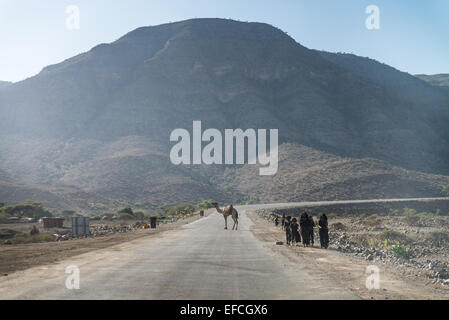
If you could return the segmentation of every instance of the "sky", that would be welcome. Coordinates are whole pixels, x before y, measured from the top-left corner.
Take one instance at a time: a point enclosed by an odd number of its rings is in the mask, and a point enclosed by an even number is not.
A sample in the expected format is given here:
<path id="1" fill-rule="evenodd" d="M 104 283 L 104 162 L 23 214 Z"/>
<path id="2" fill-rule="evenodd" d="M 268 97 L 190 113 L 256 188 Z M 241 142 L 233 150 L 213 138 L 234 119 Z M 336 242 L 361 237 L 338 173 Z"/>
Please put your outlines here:
<path id="1" fill-rule="evenodd" d="M 412 74 L 423 73 L 428 74 L 449 73 L 449 0 L 285 0 L 126 0 L 0 0 L 0 80 L 16 82 L 37 74 L 46 66 L 60 62 L 75 55 L 89 50 L 100 43 L 112 42 L 135 28 L 189 19 L 206 17 L 231 18 L 236 20 L 268 23 L 285 31 L 299 43 L 309 48 L 337 52 L 346 52 L 372 58 Z M 379 29 L 368 29 L 365 22 L 370 15 L 366 13 L 366 8 L 372 4 L 379 8 Z M 72 4 L 79 9 L 79 29 L 73 28 L 73 11 L 66 11 Z"/>

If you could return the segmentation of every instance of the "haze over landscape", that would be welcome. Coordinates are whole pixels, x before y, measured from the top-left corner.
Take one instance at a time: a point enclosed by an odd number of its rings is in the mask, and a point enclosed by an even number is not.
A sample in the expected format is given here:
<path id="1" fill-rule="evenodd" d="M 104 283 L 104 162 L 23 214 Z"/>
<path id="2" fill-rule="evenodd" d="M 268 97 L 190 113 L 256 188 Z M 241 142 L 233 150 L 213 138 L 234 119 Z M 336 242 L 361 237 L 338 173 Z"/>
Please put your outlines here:
<path id="1" fill-rule="evenodd" d="M 3 121 L 0 130 L 0 198 L 8 203 L 32 200 L 43 201 L 47 207 L 60 210 L 69 208 L 84 212 L 111 210 L 126 205 L 139 205 L 151 211 L 161 205 L 203 200 L 275 202 L 366 198 L 447 196 L 449 182 L 447 160 L 449 156 L 449 93 L 444 82 L 437 84 L 422 77 L 418 78 L 371 59 L 348 54 L 324 52 L 306 48 L 279 29 L 264 23 L 248 23 L 222 19 L 193 19 L 151 27 L 137 28 L 111 44 L 100 44 L 89 51 L 45 68 L 36 76 L 18 83 L 0 83 L 0 116 Z M 169 159 L 169 133 L 176 128 L 191 128 L 193 120 L 200 120 L 209 128 L 279 128 L 279 170 L 276 176 L 266 178 L 257 176 L 257 166 L 174 166 Z"/>

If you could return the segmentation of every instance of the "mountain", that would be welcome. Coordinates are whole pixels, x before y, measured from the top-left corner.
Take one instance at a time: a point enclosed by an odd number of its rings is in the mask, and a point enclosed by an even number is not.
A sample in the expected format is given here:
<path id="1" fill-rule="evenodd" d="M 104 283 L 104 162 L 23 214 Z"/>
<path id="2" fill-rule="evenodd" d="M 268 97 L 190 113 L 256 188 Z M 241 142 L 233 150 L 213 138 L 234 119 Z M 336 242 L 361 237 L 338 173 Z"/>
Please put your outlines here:
<path id="1" fill-rule="evenodd" d="M 442 175 L 449 174 L 447 163 L 449 156 L 449 93 L 417 78 L 370 59 L 344 54 L 336 54 L 307 49 L 277 28 L 263 23 L 249 23 L 219 19 L 195 19 L 158 26 L 138 28 L 110 44 L 103 44 L 58 64 L 46 67 L 37 76 L 4 87 L 0 92 L 0 116 L 3 120 L 0 130 L 0 166 L 17 183 L 39 186 L 59 196 L 62 188 L 65 199 L 82 210 L 102 210 L 106 207 L 126 203 L 149 203 L 154 206 L 185 201 L 193 202 L 208 198 L 224 201 L 234 201 L 254 196 L 255 189 L 260 190 L 259 202 L 276 199 L 272 181 L 290 180 L 290 185 L 312 183 L 315 189 L 320 187 L 301 173 L 306 168 L 299 165 L 282 168 L 274 179 L 251 178 L 255 166 L 173 166 L 169 160 L 169 135 L 176 127 L 191 130 L 193 120 L 202 120 L 204 127 L 221 129 L 230 128 L 279 128 L 281 158 L 287 157 L 289 164 L 299 161 L 298 152 L 312 155 L 316 152 L 334 157 L 331 163 L 345 161 L 337 172 L 344 171 L 345 175 L 336 174 L 331 170 L 322 170 L 323 198 L 329 198 L 335 188 L 341 191 L 342 185 L 369 185 L 370 178 L 350 180 L 348 176 L 369 170 L 379 172 L 389 167 L 390 180 L 400 181 L 388 192 L 396 194 L 399 186 L 408 189 L 406 193 L 418 196 L 422 190 L 430 190 L 428 194 L 441 195 Z M 310 196 L 308 189 L 289 188 L 278 198 L 287 199 Z M 404 172 L 417 172 L 408 183 L 425 187 L 414 187 L 402 183 Z M 373 188 L 361 188 L 357 196 L 368 197 L 373 195 Z M 242 178 L 258 181 L 257 185 L 243 183 Z M 75 191 L 85 193 L 78 199 Z M 82 202 L 83 196 L 92 200 Z M 335 187 L 327 182 L 330 177 Z"/>
<path id="2" fill-rule="evenodd" d="M 248 164 L 237 170 L 223 182 L 228 188 L 234 189 L 255 199 L 267 202 L 286 202 L 365 199 L 402 198 L 447 196 L 449 192 L 449 177 L 442 175 L 433 175 L 407 170 L 393 166 L 377 159 L 367 158 L 357 159 L 340 157 L 312 149 L 301 145 L 287 143 L 280 146 L 279 172 L 275 177 L 257 176 L 257 168 Z"/>
<path id="3" fill-rule="evenodd" d="M 414 75 L 418 78 L 429 83 L 430 84 L 434 86 L 447 87 L 449 87 L 449 74 L 442 74 L 430 75 L 420 74 L 418 75 Z"/>
<path id="4" fill-rule="evenodd" d="M 11 82 L 4 81 L 0 81 L 0 89 L 1 89 L 8 86 L 12 84 Z"/>
<path id="5" fill-rule="evenodd" d="M 193 172 L 189 168 L 171 165 L 168 153 L 164 153 L 147 138 L 134 136 L 123 137 L 111 142 L 107 142 L 93 139 L 73 139 L 67 140 L 26 138 L 18 136 L 1 136 L 0 141 L 2 152 L 0 156 L 0 163 L 12 173 L 0 175 L 0 198 L 10 203 L 26 200 L 43 201 L 49 208 L 56 209 L 70 208 L 82 212 L 108 212 L 130 205 L 152 210 L 162 205 L 189 202 L 197 203 L 204 199 L 216 199 L 221 202 L 232 200 L 233 195 L 210 184 L 210 179 Z"/>

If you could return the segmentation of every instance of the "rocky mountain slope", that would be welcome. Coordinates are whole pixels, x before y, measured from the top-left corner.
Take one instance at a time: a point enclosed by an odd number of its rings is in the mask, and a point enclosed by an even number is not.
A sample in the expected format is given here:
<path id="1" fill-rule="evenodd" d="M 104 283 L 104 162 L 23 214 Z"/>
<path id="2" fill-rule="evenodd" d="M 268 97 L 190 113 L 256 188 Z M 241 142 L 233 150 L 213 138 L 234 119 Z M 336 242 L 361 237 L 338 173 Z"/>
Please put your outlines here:
<path id="1" fill-rule="evenodd" d="M 432 197 L 449 196 L 449 176 L 427 174 L 403 169 L 372 158 L 362 158 L 358 159 L 341 157 L 315 150 L 309 147 L 288 143 L 280 146 L 279 173 L 273 177 L 257 176 L 257 167 L 246 165 L 242 168 L 238 169 L 225 179 L 224 184 L 229 184 L 228 188 L 232 188 L 259 200 L 269 202 L 289 202 L 335 200 L 368 199 L 397 198 Z"/>
<path id="2" fill-rule="evenodd" d="M 449 96 L 447 92 L 414 77 L 372 60 L 351 55 L 325 53 L 306 48 L 277 28 L 261 23 L 248 23 L 219 19 L 194 19 L 165 25 L 136 29 L 111 44 L 103 44 L 58 64 L 47 67 L 34 77 L 3 87 L 0 92 L 0 151 L 0 168 L 8 173 L 11 181 L 0 192 L 1 200 L 16 201 L 23 197 L 39 198 L 39 194 L 11 197 L 11 185 L 26 185 L 46 189 L 67 204 L 48 199 L 50 207 L 74 206 L 80 210 L 102 210 L 127 203 L 150 203 L 149 207 L 185 201 L 193 202 L 207 198 L 230 201 L 256 196 L 259 202 L 303 198 L 371 197 L 379 194 L 379 187 L 385 180 L 388 187 L 380 188 L 385 195 L 440 195 L 449 169 L 447 162 L 449 155 Z M 191 129 L 193 120 L 201 120 L 206 128 L 279 128 L 282 166 L 274 178 L 263 179 L 254 173 L 255 166 L 174 166 L 169 162 L 170 132 L 176 128 Z M 326 159 L 313 173 L 309 171 L 317 154 Z M 279 194 L 280 181 L 290 185 Z M 419 171 L 412 178 L 405 178 L 406 173 Z"/>

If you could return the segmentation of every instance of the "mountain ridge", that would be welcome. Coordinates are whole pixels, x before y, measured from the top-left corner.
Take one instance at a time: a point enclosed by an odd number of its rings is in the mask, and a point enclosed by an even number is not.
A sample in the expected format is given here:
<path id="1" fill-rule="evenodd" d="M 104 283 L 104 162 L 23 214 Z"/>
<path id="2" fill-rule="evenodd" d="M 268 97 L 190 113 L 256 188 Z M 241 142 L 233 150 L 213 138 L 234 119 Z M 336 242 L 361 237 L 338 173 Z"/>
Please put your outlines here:
<path id="1" fill-rule="evenodd" d="M 0 168 L 6 171 L 19 183 L 82 191 L 107 206 L 113 203 L 120 204 L 148 200 L 158 204 L 200 200 L 209 197 L 225 201 L 242 199 L 253 193 L 237 185 L 238 179 L 254 169 L 247 166 L 219 168 L 176 167 L 169 162 L 169 133 L 176 128 L 191 128 L 193 120 L 202 120 L 205 127 L 218 129 L 235 128 L 279 128 L 280 145 L 294 145 L 307 153 L 319 152 L 367 166 L 382 167 L 384 163 L 396 168 L 429 173 L 425 178 L 414 175 L 415 184 L 425 183 L 432 194 L 439 195 L 443 191 L 433 186 L 437 175 L 449 175 L 447 163 L 449 156 L 449 96 L 446 91 L 371 59 L 308 49 L 280 30 L 267 24 L 218 19 L 193 19 L 159 26 L 137 28 L 109 44 L 101 44 L 84 53 L 45 68 L 35 77 L 4 87 L 0 93 L 0 115 L 5 123 L 0 128 L 0 148 L 6 152 L 0 155 Z M 341 190 L 343 182 L 334 177 L 334 188 L 322 178 L 325 190 Z M 269 181 L 256 178 L 262 190 L 272 190 Z M 293 198 L 297 188 L 291 187 L 282 197 Z M 400 178 L 399 169 L 388 169 L 395 174 L 386 183 Z M 286 148 L 287 156 L 298 157 L 295 148 Z M 300 176 L 282 169 L 280 174 L 286 179 L 292 175 Z M 360 165 L 344 165 L 355 170 L 354 175 L 361 170 Z M 371 187 L 359 195 L 368 196 L 375 193 Z M 332 170 L 323 170 L 323 176 L 331 178 Z M 418 192 L 419 188 L 411 189 L 407 194 Z M 317 189 L 321 185 L 306 181 Z M 82 211 L 96 206 L 84 205 Z M 292 170 L 302 170 L 300 166 L 292 166 Z M 264 199 L 273 199 L 265 191 Z M 362 185 L 369 185 L 369 177 Z M 360 184 L 358 180 L 348 185 Z"/>
<path id="2" fill-rule="evenodd" d="M 449 87 L 449 74 L 442 73 L 440 74 L 428 75 L 424 74 L 420 74 L 414 75 L 418 78 L 429 83 L 431 85 L 445 88 Z"/>

